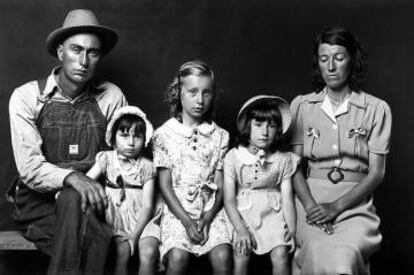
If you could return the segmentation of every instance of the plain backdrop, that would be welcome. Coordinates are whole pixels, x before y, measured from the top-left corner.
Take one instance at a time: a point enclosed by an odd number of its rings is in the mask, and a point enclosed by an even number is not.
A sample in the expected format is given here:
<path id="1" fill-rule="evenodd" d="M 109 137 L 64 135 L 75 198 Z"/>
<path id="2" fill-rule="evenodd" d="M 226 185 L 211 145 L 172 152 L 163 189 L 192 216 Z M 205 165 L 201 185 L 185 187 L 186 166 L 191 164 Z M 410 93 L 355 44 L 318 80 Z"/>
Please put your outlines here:
<path id="1" fill-rule="evenodd" d="M 163 99 L 165 89 L 180 64 L 191 59 L 200 58 L 208 62 L 214 67 L 217 77 L 219 92 L 216 104 L 215 122 L 235 134 L 235 118 L 242 103 L 254 94 L 265 93 L 279 95 L 290 101 L 298 94 L 311 92 L 311 62 L 313 42 L 316 34 L 328 26 L 344 26 L 358 36 L 367 51 L 369 62 L 366 91 L 388 101 L 393 113 L 393 134 L 391 152 L 388 157 L 386 177 L 384 182 L 375 192 L 375 202 L 382 221 L 381 227 L 384 237 L 382 250 L 373 257 L 372 268 L 374 274 L 401 274 L 410 267 L 411 253 L 414 248 L 413 234 L 414 228 L 414 172 L 413 151 L 414 133 L 413 129 L 414 109 L 413 102 L 414 74 L 414 2 L 398 0 L 311 0 L 236 1 L 230 0 L 213 1 L 123 0 L 68 1 L 40 0 L 0 0 L 0 194 L 0 230 L 13 228 L 10 217 L 12 206 L 4 200 L 3 195 L 16 173 L 10 142 L 8 114 L 8 102 L 13 89 L 28 81 L 47 76 L 58 62 L 46 52 L 44 41 L 49 32 L 60 27 L 67 12 L 75 8 L 92 8 L 102 23 L 117 29 L 120 39 L 116 49 L 103 59 L 99 75 L 121 87 L 130 103 L 142 107 L 156 128 L 168 118 L 168 109 Z"/>

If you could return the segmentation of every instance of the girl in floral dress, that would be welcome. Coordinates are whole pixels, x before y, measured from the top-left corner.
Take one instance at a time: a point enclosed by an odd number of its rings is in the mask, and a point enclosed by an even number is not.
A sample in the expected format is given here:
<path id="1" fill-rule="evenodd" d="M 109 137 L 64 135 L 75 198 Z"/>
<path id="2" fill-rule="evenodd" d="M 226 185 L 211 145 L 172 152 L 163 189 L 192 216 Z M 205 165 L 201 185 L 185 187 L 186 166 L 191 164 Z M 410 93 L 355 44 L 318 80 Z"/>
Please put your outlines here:
<path id="1" fill-rule="evenodd" d="M 296 215 L 291 182 L 291 176 L 295 173 L 299 157 L 293 153 L 281 151 L 281 138 L 288 130 L 291 119 L 289 107 L 286 101 L 276 96 L 260 95 L 252 98 L 245 103 L 241 109 L 237 118 L 237 123 L 239 134 L 239 146 L 229 151 L 225 158 L 224 165 L 224 201 L 226 210 L 233 226 L 234 266 L 234 274 L 241 275 L 248 273 L 248 265 L 251 252 L 260 255 L 270 253 L 273 270 L 273 274 L 290 274 L 289 253 L 294 250 L 294 240 Z"/>
<path id="2" fill-rule="evenodd" d="M 138 245 L 140 263 L 139 274 L 155 274 L 158 256 L 159 238 L 159 227 L 157 223 L 157 216 L 152 219 L 155 207 L 155 186 L 154 179 L 156 175 L 156 171 L 152 162 L 142 156 L 142 152 L 152 135 L 153 129 L 152 125 L 147 119 L 145 114 L 138 107 L 126 106 L 115 111 L 114 115 L 107 128 L 106 139 L 107 145 L 114 147 L 113 151 L 102 151 L 97 154 L 95 164 L 86 175 L 97 180 L 101 175 L 105 176 L 105 190 L 108 197 L 108 207 L 106 211 L 106 221 L 112 225 L 117 252 L 116 264 L 114 273 L 118 275 L 127 274 L 128 261 Z"/>
<path id="3" fill-rule="evenodd" d="M 160 249 L 161 259 L 167 262 L 166 274 L 183 274 L 187 266 L 190 254 L 200 255 L 207 254 L 212 265 L 214 274 L 230 274 L 231 254 L 230 237 L 227 218 L 222 207 L 222 161 L 228 146 L 229 134 L 212 121 L 211 117 L 215 91 L 215 76 L 209 65 L 201 61 L 191 61 L 182 65 L 179 69 L 167 92 L 167 99 L 170 106 L 171 118 L 155 131 L 153 141 L 154 162 L 157 168 L 160 184 L 160 190 L 164 200 L 161 221 L 161 244 Z"/>

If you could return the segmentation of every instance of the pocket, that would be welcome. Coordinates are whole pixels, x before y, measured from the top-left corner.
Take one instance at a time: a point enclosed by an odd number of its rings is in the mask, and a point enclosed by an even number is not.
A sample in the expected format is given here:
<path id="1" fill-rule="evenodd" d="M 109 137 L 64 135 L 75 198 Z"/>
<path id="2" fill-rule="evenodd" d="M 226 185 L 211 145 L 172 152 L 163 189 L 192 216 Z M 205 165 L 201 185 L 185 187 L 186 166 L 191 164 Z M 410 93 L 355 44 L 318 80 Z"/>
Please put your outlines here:
<path id="1" fill-rule="evenodd" d="M 237 201 L 237 209 L 240 211 L 244 211 L 252 208 L 252 202 L 251 197 L 249 193 L 245 192 L 242 191 L 241 194 L 238 195 L 236 199 Z"/>
<path id="2" fill-rule="evenodd" d="M 278 192 L 268 192 L 267 194 L 268 202 L 268 206 L 273 209 L 277 212 L 279 212 L 281 208 L 281 205 L 280 196 Z"/>
<path id="3" fill-rule="evenodd" d="M 311 159 L 315 159 L 314 150 L 315 144 L 319 141 L 320 137 L 320 133 L 318 129 L 309 126 L 305 128 L 304 139 L 304 147 L 303 152 L 305 157 L 307 157 Z"/>

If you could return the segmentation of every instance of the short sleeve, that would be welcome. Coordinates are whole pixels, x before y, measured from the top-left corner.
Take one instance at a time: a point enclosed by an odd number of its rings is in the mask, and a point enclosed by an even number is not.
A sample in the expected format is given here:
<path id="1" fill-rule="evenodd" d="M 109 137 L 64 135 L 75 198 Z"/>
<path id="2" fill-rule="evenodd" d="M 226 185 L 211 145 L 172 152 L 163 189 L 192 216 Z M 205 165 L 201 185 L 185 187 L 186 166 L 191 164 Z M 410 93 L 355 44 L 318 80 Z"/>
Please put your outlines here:
<path id="1" fill-rule="evenodd" d="M 302 108 L 302 97 L 303 96 L 299 95 L 292 101 L 290 107 L 292 115 L 292 122 L 290 144 L 293 145 L 302 145 L 304 142 L 304 137 L 302 113 L 301 106 Z"/>
<path id="2" fill-rule="evenodd" d="M 235 150 L 230 150 L 226 155 L 224 159 L 223 168 L 223 174 L 228 177 L 229 177 L 234 180 L 236 180 L 236 176 L 235 157 Z"/>
<path id="3" fill-rule="evenodd" d="M 293 176 L 293 175 L 296 171 L 301 159 L 298 155 L 294 154 L 295 153 L 288 152 L 287 154 L 286 152 L 285 158 L 282 175 L 282 181 Z"/>
<path id="4" fill-rule="evenodd" d="M 153 159 L 155 167 L 162 167 L 170 169 L 171 167 L 170 157 L 168 149 L 165 142 L 162 137 L 163 136 L 159 133 L 155 133 L 152 139 L 153 157 Z"/>
<path id="5" fill-rule="evenodd" d="M 229 140 L 229 135 L 227 131 L 222 131 L 221 136 L 220 150 L 219 154 L 218 161 L 216 169 L 219 170 L 223 170 L 223 162 L 226 154 L 228 150 Z"/>
<path id="6" fill-rule="evenodd" d="M 387 154 L 389 151 L 391 134 L 392 118 L 391 110 L 389 106 L 385 101 L 381 101 L 377 106 L 375 113 L 374 121 L 368 141 L 368 147 L 369 151 L 374 153 L 381 154 Z"/>
<path id="7" fill-rule="evenodd" d="M 140 174 L 141 182 L 145 184 L 148 180 L 153 179 L 156 175 L 156 169 L 154 165 L 151 161 L 144 159 L 141 169 Z"/>
<path id="8" fill-rule="evenodd" d="M 108 165 L 108 159 L 107 152 L 109 151 L 100 151 L 102 152 L 98 152 L 95 158 L 95 162 L 99 167 L 102 172 L 102 173 L 106 174 L 106 170 Z"/>

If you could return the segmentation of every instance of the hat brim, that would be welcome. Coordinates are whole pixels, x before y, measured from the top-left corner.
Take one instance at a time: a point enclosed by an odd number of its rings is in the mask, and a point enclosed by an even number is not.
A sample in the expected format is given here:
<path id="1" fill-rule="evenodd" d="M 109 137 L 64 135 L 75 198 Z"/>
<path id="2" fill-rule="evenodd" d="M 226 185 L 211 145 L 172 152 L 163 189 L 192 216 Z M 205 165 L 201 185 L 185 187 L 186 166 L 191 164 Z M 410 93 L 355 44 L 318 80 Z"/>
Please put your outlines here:
<path id="1" fill-rule="evenodd" d="M 69 27 L 57 29 L 51 32 L 46 39 L 46 47 L 48 52 L 53 56 L 57 57 L 57 46 L 70 36 L 81 33 L 92 33 L 98 35 L 101 40 L 102 55 L 107 53 L 114 48 L 118 40 L 118 34 L 111 28 L 105 26 L 89 25 L 84 25 L 80 26 Z"/>
<path id="2" fill-rule="evenodd" d="M 278 108 L 281 114 L 282 118 L 283 134 L 287 133 L 291 125 L 292 117 L 289 105 L 285 100 L 277 96 L 267 95 L 258 95 L 248 100 L 241 108 L 237 117 L 237 127 L 239 131 L 242 131 L 246 122 L 246 116 L 249 110 L 253 107 L 261 103 L 266 102 L 274 102 Z"/>

